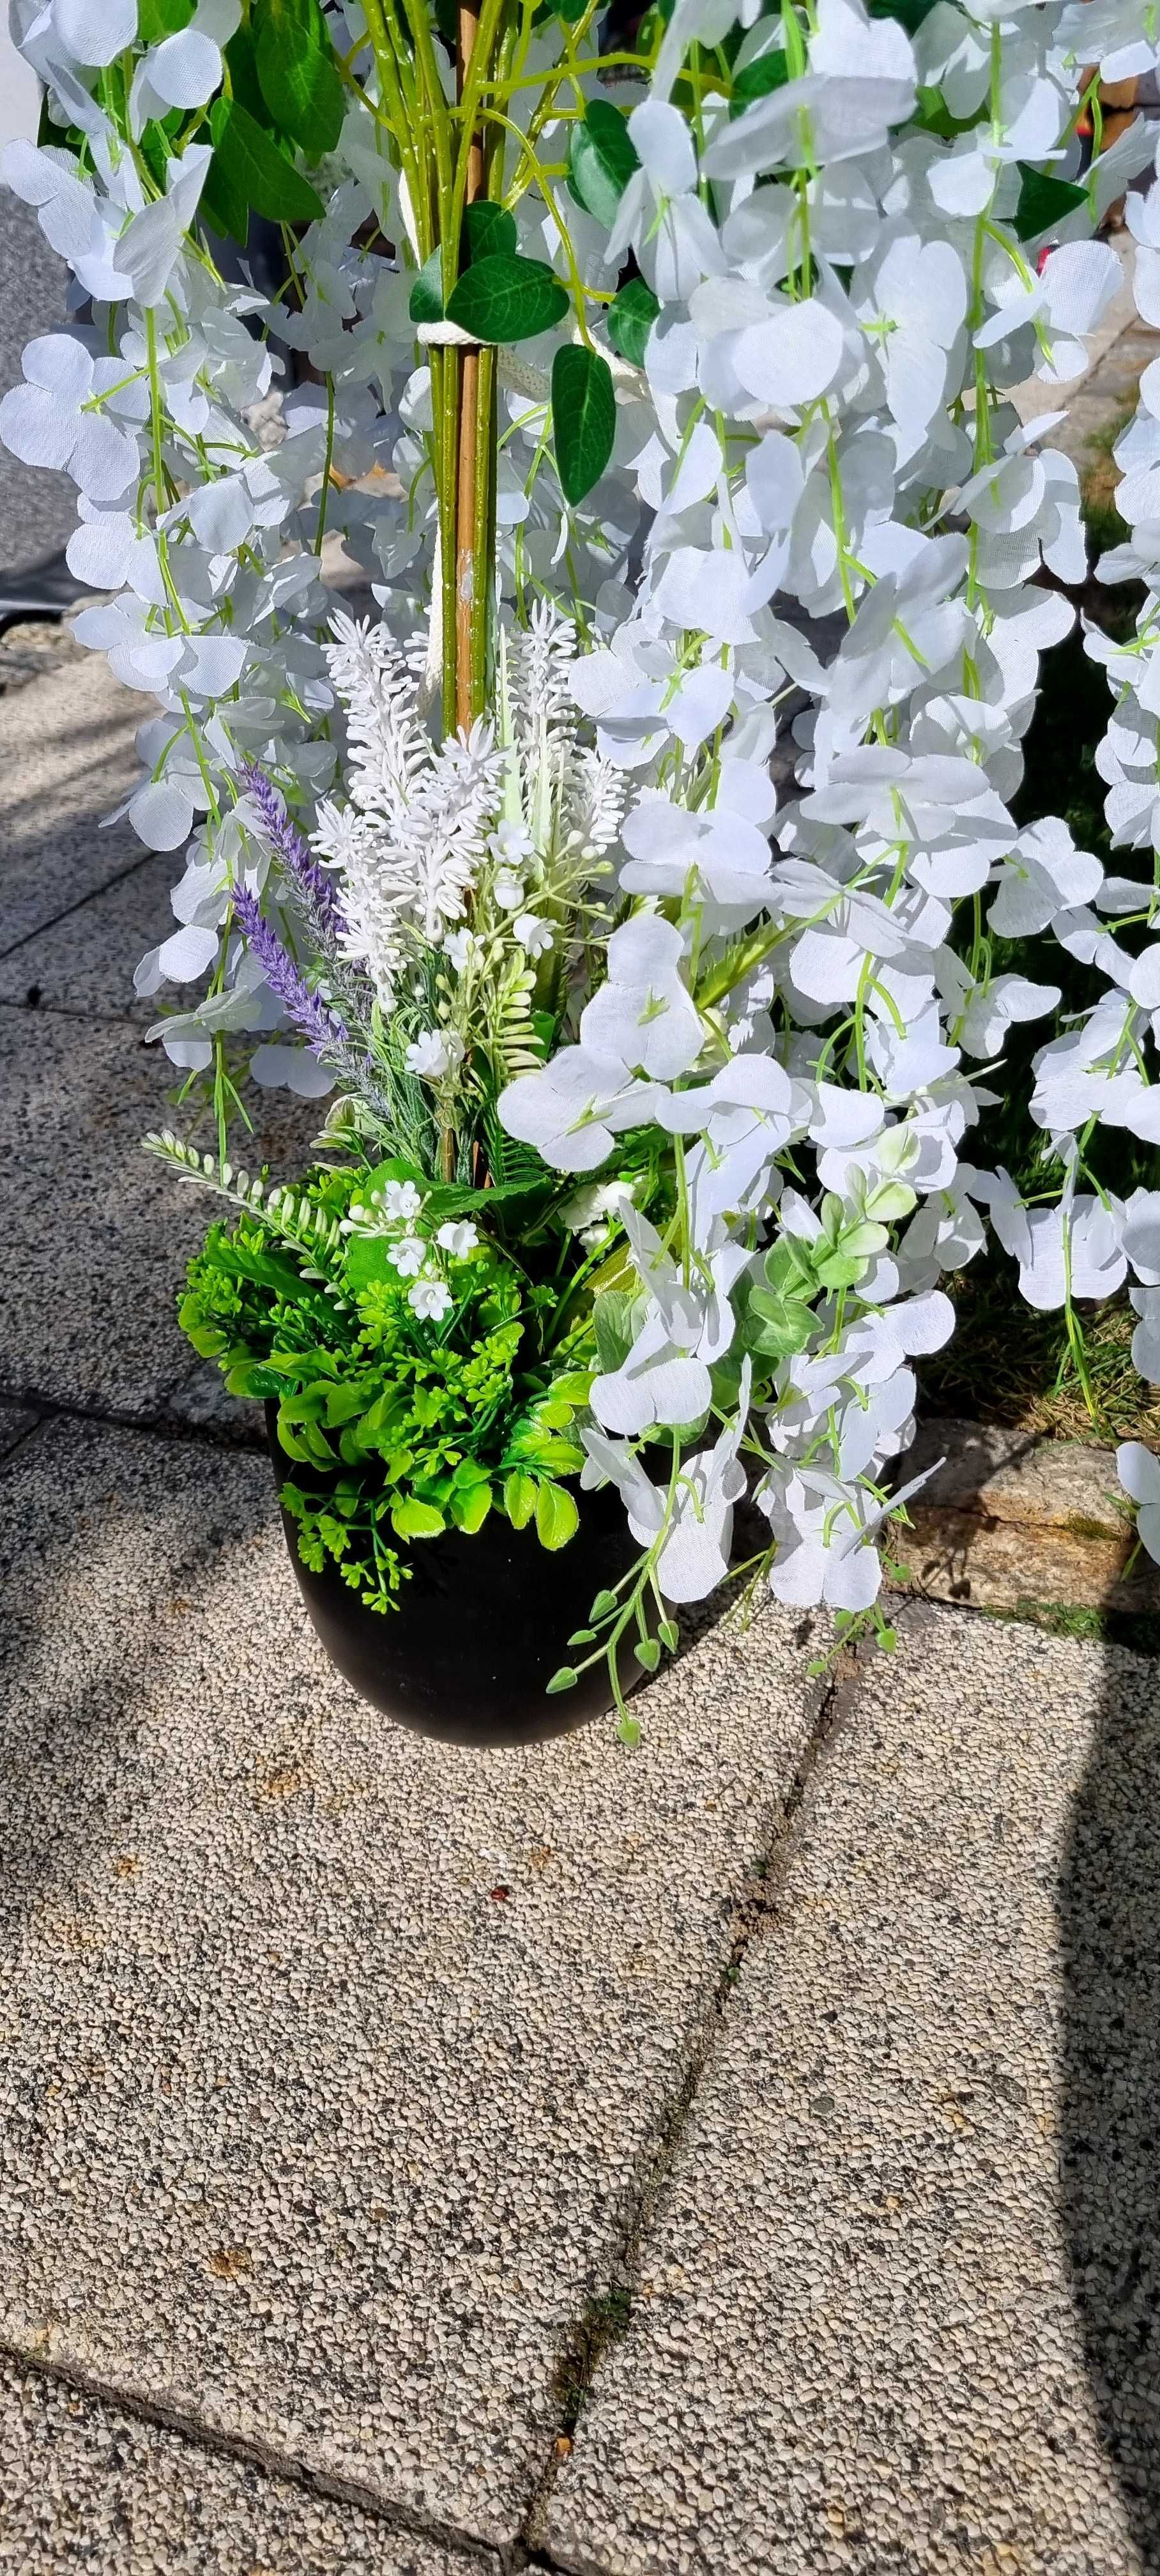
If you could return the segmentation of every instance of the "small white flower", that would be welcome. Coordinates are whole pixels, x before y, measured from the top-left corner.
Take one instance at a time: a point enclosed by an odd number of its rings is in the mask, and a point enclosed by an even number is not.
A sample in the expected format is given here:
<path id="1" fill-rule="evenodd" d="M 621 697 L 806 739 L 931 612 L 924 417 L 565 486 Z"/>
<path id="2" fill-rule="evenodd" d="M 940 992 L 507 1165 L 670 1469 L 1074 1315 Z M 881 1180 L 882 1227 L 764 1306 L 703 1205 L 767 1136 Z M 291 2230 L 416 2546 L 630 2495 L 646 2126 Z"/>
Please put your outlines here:
<path id="1" fill-rule="evenodd" d="M 513 925 L 513 937 L 532 959 L 537 959 L 550 950 L 553 944 L 553 932 L 551 926 L 541 918 L 530 912 L 519 914 Z"/>
<path id="2" fill-rule="evenodd" d="M 394 1267 L 405 1277 L 412 1277 L 422 1270 L 427 1257 L 427 1246 L 423 1239 L 414 1235 L 406 1235 L 390 1249 L 389 1257 Z"/>
<path id="3" fill-rule="evenodd" d="M 439 1228 L 436 1238 L 437 1244 L 456 1260 L 462 1260 L 475 1249 L 479 1241 L 478 1229 L 471 1221 L 463 1220 L 456 1222 L 448 1222 Z"/>
<path id="4" fill-rule="evenodd" d="M 477 951 L 478 944 L 472 932 L 464 926 L 448 934 L 444 942 L 444 951 L 457 973 L 462 974 Z"/>
<path id="5" fill-rule="evenodd" d="M 534 853 L 534 845 L 526 824 L 504 818 L 499 823 L 487 842 L 491 854 L 503 865 L 517 868 L 530 860 Z"/>
<path id="6" fill-rule="evenodd" d="M 409 1071 L 424 1079 L 435 1080 L 446 1074 L 461 1059 L 463 1052 L 462 1040 L 452 1031 L 432 1030 L 424 1033 L 406 1048 L 405 1061 Z"/>
<path id="7" fill-rule="evenodd" d="M 497 904 L 506 911 L 517 911 L 525 900 L 525 891 L 522 879 L 505 869 L 497 875 L 494 885 L 494 893 Z"/>
<path id="8" fill-rule="evenodd" d="M 392 1181 L 387 1183 L 381 1199 L 388 1219 L 409 1221 L 418 1215 L 422 1203 L 421 1194 L 413 1183 Z"/>
<path id="9" fill-rule="evenodd" d="M 408 1304 L 418 1316 L 437 1321 L 441 1320 L 453 1303 L 452 1292 L 445 1282 L 438 1280 L 420 1280 L 408 1291 Z"/>

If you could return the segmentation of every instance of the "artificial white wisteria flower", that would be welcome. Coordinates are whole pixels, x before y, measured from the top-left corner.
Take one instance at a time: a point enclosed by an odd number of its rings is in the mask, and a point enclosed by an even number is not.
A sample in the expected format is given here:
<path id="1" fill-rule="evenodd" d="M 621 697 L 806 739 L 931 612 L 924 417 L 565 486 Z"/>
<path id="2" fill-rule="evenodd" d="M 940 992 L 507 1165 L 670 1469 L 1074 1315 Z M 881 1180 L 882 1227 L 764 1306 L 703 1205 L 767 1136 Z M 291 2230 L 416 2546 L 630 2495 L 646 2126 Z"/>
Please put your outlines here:
<path id="1" fill-rule="evenodd" d="M 305 142 L 264 99 L 293 274 L 271 297 L 224 274 L 215 240 L 240 177 L 239 0 L 198 0 L 180 28 L 118 0 L 15 0 L 15 37 L 44 85 L 50 141 L 10 147 L 4 170 L 74 277 L 73 322 L 31 342 L 0 422 L 15 454 L 69 473 L 80 496 L 69 566 L 100 595 L 74 629 L 149 706 L 125 813 L 144 847 L 175 852 L 174 925 L 138 968 L 140 992 L 174 991 L 156 1034 L 224 1123 L 239 1053 L 259 1083 L 341 1095 L 327 1128 L 422 1175 L 352 1199 L 341 1241 L 382 1235 L 415 1317 L 440 1324 L 457 1303 L 418 1227 L 428 1187 L 479 1189 L 434 1241 L 454 1264 L 497 1239 L 487 1178 L 563 1243 L 561 1282 L 596 1280 L 589 1465 L 618 1484 L 670 1599 L 694 1598 L 722 1577 L 748 1458 L 770 1526 L 768 1580 L 778 1599 L 869 1612 L 922 1370 L 954 1320 L 940 1283 L 994 1241 L 1040 1311 L 1128 1288 L 1139 1369 L 1160 1384 L 1160 1192 L 1108 1189 L 1100 1131 L 1160 1143 L 1160 777 L 1160 365 L 1116 449 L 1127 538 L 1099 570 L 1143 585 L 1134 634 L 1086 632 L 1113 696 L 1098 765 L 1120 877 L 1025 801 L 1024 746 L 1047 652 L 1069 633 L 1088 566 L 1076 468 L 1011 401 L 1022 383 L 1069 384 L 1123 274 L 1096 224 L 1125 185 L 1140 313 L 1160 324 L 1159 198 L 1129 189 L 1151 156 L 1139 130 L 1080 168 L 1082 67 L 1131 78 L 1157 51 L 1144 0 L 1044 0 L 1000 14 L 990 0 L 883 14 L 857 0 L 677 0 L 651 53 L 624 46 L 615 89 L 546 21 L 494 135 L 495 197 L 451 247 L 461 325 L 430 286 L 439 94 L 402 125 L 362 12 L 349 13 L 330 111 Z M 979 1141 L 1037 1027 L 1025 1098 L 1040 1158 L 1025 1193 Z M 470 232 L 488 224 L 534 300 L 511 341 L 472 302 L 487 284 Z M 474 444 L 445 398 L 464 345 L 492 350 Z M 324 583 L 337 540 L 377 614 L 336 611 Z M 1155 1461 L 1132 1443 L 1121 1453 L 1149 1546 Z M 653 1481 L 634 1444 L 669 1434 L 676 1482 Z"/>

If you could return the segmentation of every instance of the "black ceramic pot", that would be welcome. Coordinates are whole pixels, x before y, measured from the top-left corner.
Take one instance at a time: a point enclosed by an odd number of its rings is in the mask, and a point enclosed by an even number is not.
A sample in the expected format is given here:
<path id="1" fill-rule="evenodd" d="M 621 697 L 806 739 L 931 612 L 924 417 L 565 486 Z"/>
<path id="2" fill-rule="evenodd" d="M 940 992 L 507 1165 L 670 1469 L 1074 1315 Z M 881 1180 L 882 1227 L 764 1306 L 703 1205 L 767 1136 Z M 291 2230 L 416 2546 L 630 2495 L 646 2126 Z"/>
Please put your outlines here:
<path id="1" fill-rule="evenodd" d="M 612 1700 L 604 1661 L 582 1674 L 572 1691 L 548 1697 L 545 1684 L 568 1657 L 568 1635 L 586 1623 L 596 1593 L 617 1583 L 638 1554 L 618 1493 L 610 1488 L 578 1496 L 581 1526 L 563 1550 L 544 1551 L 532 1528 L 519 1531 L 494 1510 L 476 1536 L 451 1531 L 410 1547 L 411 1578 L 402 1587 L 399 1610 L 385 1615 L 366 1610 L 332 1563 L 316 1574 L 299 1557 L 296 1525 L 284 1511 L 282 1517 L 291 1562 L 313 1626 L 333 1663 L 359 1694 L 398 1723 L 427 1737 L 481 1748 L 534 1742 L 558 1735 L 606 1712 Z M 269 1446 L 278 1484 L 298 1471 L 278 1444 L 275 1404 L 266 1406 Z M 622 1650 L 621 1679 L 625 1693 L 642 1677 L 630 1649 Z"/>

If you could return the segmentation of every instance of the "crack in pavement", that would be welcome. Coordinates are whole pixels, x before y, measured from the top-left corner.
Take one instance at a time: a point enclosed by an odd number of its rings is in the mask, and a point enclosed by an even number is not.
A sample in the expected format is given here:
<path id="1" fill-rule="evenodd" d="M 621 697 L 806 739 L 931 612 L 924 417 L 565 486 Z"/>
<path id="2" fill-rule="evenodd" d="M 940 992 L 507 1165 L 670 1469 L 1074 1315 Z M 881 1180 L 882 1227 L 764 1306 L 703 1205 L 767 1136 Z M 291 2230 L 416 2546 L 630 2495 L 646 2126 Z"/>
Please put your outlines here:
<path id="1" fill-rule="evenodd" d="M 562 2576 L 561 2565 L 543 2545 L 547 2509 L 555 2485 L 571 2449 L 573 2434 L 607 2351 L 629 2328 L 634 2291 L 661 2196 L 672 2171 L 703 2080 L 723 2033 L 731 1996 L 741 1977 L 749 1948 L 767 1927 L 799 1842 L 814 1781 L 856 1705 L 869 1649 L 838 1650 L 829 1680 L 822 1686 L 813 1722 L 791 1782 L 734 1905 L 734 1932 L 728 1957 L 686 2048 L 682 2077 L 649 2143 L 643 2148 L 624 2194 L 606 2287 L 588 2300 L 568 2330 L 559 2351 L 553 2383 L 560 2411 L 551 2447 L 526 2508 L 519 2535 L 520 2564 Z M 594 2566 L 585 2576 L 601 2576 Z"/>

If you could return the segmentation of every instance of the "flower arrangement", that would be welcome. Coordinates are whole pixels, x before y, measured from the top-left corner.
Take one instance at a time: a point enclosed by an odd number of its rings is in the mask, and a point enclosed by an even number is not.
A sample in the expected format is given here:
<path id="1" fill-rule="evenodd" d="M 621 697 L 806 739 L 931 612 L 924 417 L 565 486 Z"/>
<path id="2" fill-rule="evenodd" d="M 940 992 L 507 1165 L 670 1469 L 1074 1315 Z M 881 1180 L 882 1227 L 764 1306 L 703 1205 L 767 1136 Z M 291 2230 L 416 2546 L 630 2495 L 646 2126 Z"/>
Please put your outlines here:
<path id="1" fill-rule="evenodd" d="M 618 1486 L 641 1557 L 591 1646 L 629 1610 L 646 1667 L 673 1633 L 666 1606 L 709 1591 L 729 1564 L 733 1504 L 748 1486 L 769 1530 L 753 1579 L 881 1631 L 882 1546 L 913 1488 L 895 1478 L 913 1429 L 917 1361 L 954 1329 L 945 1280 L 997 1240 L 1034 1305 L 1061 1310 L 1083 1378 L 1083 1302 L 1131 1284 L 1137 1366 L 1160 1383 L 1160 1191 L 1149 1187 L 1160 998 L 1155 666 L 1160 646 L 1159 396 L 1149 374 L 1119 452 L 1130 537 L 1099 569 L 1145 585 L 1134 636 L 1087 636 L 1115 697 L 1099 759 L 1113 843 L 1144 852 L 1144 873 L 1111 877 L 1057 817 L 1012 818 L 1043 655 L 1071 629 L 1086 560 L 1075 471 L 1009 399 L 1029 376 L 1066 388 L 1122 276 L 1096 224 L 1152 156 L 1142 129 L 1101 150 L 1097 80 L 1153 67 L 1159 48 L 1137 1 L 819 0 L 662 0 L 625 45 L 596 38 L 594 0 L 485 0 L 450 20 L 418 0 L 15 0 L 17 32 L 47 91 L 42 142 L 9 148 L 4 171 L 68 259 L 91 318 L 32 344 L 0 425 L 15 452 L 71 471 L 82 495 L 72 568 L 114 598 L 76 623 L 128 683 L 158 697 L 128 815 L 149 847 L 187 850 L 171 934 L 138 970 L 139 990 L 202 986 L 155 1029 L 218 1150 L 153 1141 L 237 1203 L 193 1267 L 185 1320 L 241 1390 L 278 1397 L 302 1539 L 380 1608 L 397 1598 L 409 1547 L 502 1510 L 557 1546 L 575 1525 L 575 1479 Z M 243 1070 L 329 1103 L 314 1172 L 287 1196 L 230 1169 Z M 1029 1114 L 1041 1140 L 1030 1185 L 988 1158 L 1010 1033 L 1040 1021 Z M 336 537 L 373 580 L 378 623 L 334 616 L 319 576 Z M 1156 198 L 1128 194 L 1140 311 L 1158 321 Z M 259 216 L 278 229 L 280 281 L 268 294 L 221 248 Z M 1051 938 L 1067 958 L 1066 988 L 1022 972 L 1020 943 Z M 1154 1554 L 1151 1476 L 1129 1443 L 1124 1476 Z"/>

